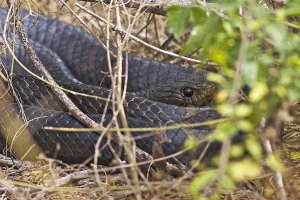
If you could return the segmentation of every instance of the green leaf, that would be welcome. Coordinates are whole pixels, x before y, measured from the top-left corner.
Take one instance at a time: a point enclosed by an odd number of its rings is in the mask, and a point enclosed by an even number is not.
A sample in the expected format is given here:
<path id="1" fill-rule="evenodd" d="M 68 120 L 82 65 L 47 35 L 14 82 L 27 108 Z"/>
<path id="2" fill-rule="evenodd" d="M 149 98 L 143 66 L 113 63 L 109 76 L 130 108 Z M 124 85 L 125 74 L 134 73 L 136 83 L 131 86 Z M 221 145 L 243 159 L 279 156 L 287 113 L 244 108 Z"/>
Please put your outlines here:
<path id="1" fill-rule="evenodd" d="M 190 185 L 189 188 L 194 199 L 198 199 L 199 198 L 201 189 L 202 189 L 213 179 L 216 174 L 216 170 L 207 170 L 202 172 L 196 177 L 194 179 Z"/>
<path id="2" fill-rule="evenodd" d="M 231 177 L 227 176 L 222 176 L 219 180 L 220 184 L 222 188 L 222 189 L 226 190 L 230 190 L 231 191 L 235 189 L 235 183 L 233 179 Z"/>
<path id="3" fill-rule="evenodd" d="M 251 106 L 244 104 L 238 104 L 240 105 L 236 105 L 235 108 L 235 116 L 241 118 L 246 117 L 252 114 L 253 111 L 252 106 Z"/>
<path id="4" fill-rule="evenodd" d="M 192 52 L 197 49 L 202 47 L 205 50 L 207 46 L 213 44 L 213 41 L 215 37 L 215 35 L 210 33 L 215 33 L 217 30 L 218 18 L 214 17 L 210 16 L 208 21 L 207 17 L 205 21 L 203 24 L 199 24 L 195 25 L 188 40 L 184 46 L 181 52 L 181 54 L 185 55 Z"/>
<path id="5" fill-rule="evenodd" d="M 252 102 L 257 102 L 261 100 L 265 97 L 268 92 L 268 86 L 264 83 L 260 82 L 256 82 L 253 86 L 253 87 L 249 95 L 249 100 Z"/>
<path id="6" fill-rule="evenodd" d="M 227 64 L 229 56 L 228 52 L 225 50 L 224 49 L 225 46 L 220 47 L 219 49 L 218 47 L 212 48 L 210 50 L 209 55 L 206 56 L 214 62 L 222 66 L 227 66 Z M 205 57 L 205 52 L 203 53 L 204 55 Z"/>
<path id="7" fill-rule="evenodd" d="M 177 38 L 178 38 L 183 34 L 186 29 L 188 23 L 189 17 L 190 9 L 186 7 L 173 6 L 167 9 L 167 22 L 169 26 L 171 31 L 175 36 Z"/>
<path id="8" fill-rule="evenodd" d="M 244 83 L 250 86 L 252 86 L 253 83 L 257 80 L 258 76 L 258 67 L 256 62 L 248 61 L 250 62 L 246 62 L 243 64 L 242 73 L 242 78 L 243 76 Z"/>
<path id="9" fill-rule="evenodd" d="M 283 52 L 285 51 L 286 47 L 286 27 L 284 25 L 274 24 L 268 24 L 270 25 L 266 26 L 266 30 L 268 33 L 270 37 L 273 41 L 273 43 L 277 48 L 279 50 Z"/>
<path id="10" fill-rule="evenodd" d="M 254 158 L 258 160 L 261 159 L 262 155 L 262 150 L 260 142 L 255 138 L 253 137 L 249 137 L 248 139 L 247 137 L 246 143 L 246 147 L 248 151 L 252 156 Z"/>
<path id="11" fill-rule="evenodd" d="M 228 171 L 231 176 L 237 181 L 240 181 L 246 178 L 249 178 L 258 176 L 260 173 L 261 172 L 260 167 L 258 164 L 249 159 L 244 159 L 244 160 L 236 162 L 232 162 L 228 167 Z"/>
<path id="12" fill-rule="evenodd" d="M 236 127 L 232 125 L 233 124 L 228 121 L 218 124 L 212 135 L 212 137 L 208 138 L 212 141 L 224 141 L 226 139 L 231 137 L 237 133 L 237 131 Z"/>
<path id="13" fill-rule="evenodd" d="M 269 155 L 266 160 L 268 164 L 273 170 L 277 170 L 282 171 L 283 167 L 282 163 L 279 156 L 277 155 L 271 154 L 273 155 Z"/>
<path id="14" fill-rule="evenodd" d="M 199 25 L 195 27 L 194 27 L 192 31 L 188 40 L 184 46 L 181 52 L 180 53 L 181 55 L 185 55 L 192 52 L 197 49 L 201 47 L 202 41 L 204 37 L 203 32 L 203 26 Z"/>
<path id="15" fill-rule="evenodd" d="M 190 7 L 190 18 L 191 22 L 195 25 L 200 25 L 204 23 L 207 17 L 207 16 L 204 10 L 200 8 L 196 7 L 192 7 L 191 9 Z"/>
<path id="16" fill-rule="evenodd" d="M 252 131 L 253 127 L 253 123 L 251 121 L 247 120 L 240 120 L 236 123 L 236 127 L 237 126 L 239 130 L 245 131 L 247 132 Z"/>
<path id="17" fill-rule="evenodd" d="M 215 82 L 219 84 L 224 83 L 226 81 L 225 77 L 219 74 L 213 73 L 208 73 L 207 78 L 209 80 L 213 82 Z"/>
<path id="18" fill-rule="evenodd" d="M 237 158 L 244 155 L 245 151 L 244 153 L 244 148 L 243 146 L 238 144 L 234 144 L 234 146 L 233 144 L 230 150 L 230 153 L 232 157 Z"/>
<path id="19" fill-rule="evenodd" d="M 198 144 L 196 139 L 194 139 L 190 138 L 192 139 L 187 139 L 184 144 L 185 148 L 188 149 L 192 149 L 196 148 Z"/>

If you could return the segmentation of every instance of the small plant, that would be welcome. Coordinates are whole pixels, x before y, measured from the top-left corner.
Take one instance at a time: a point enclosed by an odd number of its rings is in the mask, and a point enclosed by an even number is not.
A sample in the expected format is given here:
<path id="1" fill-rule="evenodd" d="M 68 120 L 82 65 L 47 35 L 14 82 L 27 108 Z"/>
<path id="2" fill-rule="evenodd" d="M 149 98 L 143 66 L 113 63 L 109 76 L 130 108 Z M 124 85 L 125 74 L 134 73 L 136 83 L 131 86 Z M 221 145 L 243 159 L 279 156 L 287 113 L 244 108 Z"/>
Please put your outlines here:
<path id="1" fill-rule="evenodd" d="M 219 83 L 219 91 L 216 97 L 217 109 L 227 120 L 218 124 L 214 132 L 212 140 L 223 141 L 222 150 L 217 163 L 218 167 L 200 171 L 198 175 L 190 185 L 191 194 L 196 200 L 200 197 L 209 197 L 213 199 L 219 199 L 221 193 L 209 191 L 211 185 L 231 192 L 235 187 L 236 183 L 247 178 L 254 178 L 262 172 L 261 163 L 263 157 L 262 148 L 268 153 L 266 146 L 262 145 L 278 137 L 280 124 L 287 119 L 282 113 L 291 105 L 300 99 L 300 52 L 299 21 L 296 17 L 300 14 L 299 1 L 290 1 L 285 5 L 279 8 L 264 1 L 239 0 L 241 1 L 222 1 L 218 4 L 208 3 L 199 7 L 184 7 L 174 6 L 168 9 L 168 23 L 172 32 L 178 38 L 187 33 L 187 29 L 192 28 L 181 52 L 184 56 L 199 49 L 200 55 L 199 59 L 205 63 L 207 61 L 214 62 L 220 66 L 219 74 L 209 74 L 208 78 L 213 81 Z M 276 172 L 280 172 L 282 165 L 275 149 L 264 157 L 270 168 Z M 235 136 L 240 131 L 244 132 L 246 139 L 244 145 L 232 144 L 229 139 Z M 238 161 L 228 162 L 230 158 L 239 158 Z M 244 152 L 248 152 L 251 156 L 243 157 Z M 241 98 L 242 88 L 246 94 Z"/>

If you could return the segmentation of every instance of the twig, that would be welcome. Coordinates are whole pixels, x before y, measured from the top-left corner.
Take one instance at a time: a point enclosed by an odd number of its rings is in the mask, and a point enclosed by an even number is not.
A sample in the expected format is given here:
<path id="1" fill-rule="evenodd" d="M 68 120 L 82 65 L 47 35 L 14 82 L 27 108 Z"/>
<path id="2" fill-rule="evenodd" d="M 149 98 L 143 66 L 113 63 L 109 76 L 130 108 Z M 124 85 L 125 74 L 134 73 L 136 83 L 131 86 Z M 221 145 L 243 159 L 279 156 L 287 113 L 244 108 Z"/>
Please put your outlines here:
<path id="1" fill-rule="evenodd" d="M 28 39 L 28 36 L 25 30 L 24 24 L 20 18 L 18 11 L 18 6 L 16 10 L 15 17 L 16 21 L 15 22 L 18 29 L 18 34 L 23 44 L 28 56 L 32 62 L 33 64 L 40 72 L 54 87 L 51 87 L 53 91 L 56 95 L 66 107 L 73 116 L 77 118 L 81 122 L 89 127 L 97 127 L 100 125 L 94 121 L 87 116 L 81 111 L 77 108 L 77 107 L 63 91 L 59 89 L 57 84 L 53 78 L 47 70 L 46 70 L 41 61 L 36 54 L 35 51 L 30 43 Z M 10 0 L 10 6 L 13 6 L 14 2 Z"/>
<path id="2" fill-rule="evenodd" d="M 229 160 L 231 143 L 231 139 L 229 138 L 227 138 L 223 141 L 221 151 L 220 160 L 218 164 L 218 168 L 216 172 L 216 174 L 213 178 L 206 186 L 201 197 L 202 198 L 204 199 L 211 194 L 211 189 L 215 184 L 215 183 L 219 181 L 220 179 L 224 174 L 226 170 Z"/>
<path id="3" fill-rule="evenodd" d="M 114 91 L 115 91 L 113 96 L 119 106 L 116 108 L 120 110 L 119 115 L 120 113 L 120 116 L 122 125 L 127 128 L 129 126 L 128 125 L 125 114 L 124 104 L 123 104 L 125 97 L 122 93 L 125 94 L 126 92 L 127 87 L 127 83 L 125 83 L 124 92 L 122 90 L 122 68 L 128 66 L 122 66 L 123 56 L 122 52 L 124 45 L 123 46 L 121 35 L 117 35 L 117 55 L 116 72 L 115 77 L 114 75 L 116 85 L 113 85 L 116 87 Z M 137 173 L 139 170 L 136 164 L 136 158 L 135 154 L 136 150 L 136 145 L 129 131 L 126 131 L 124 139 L 125 139 L 124 143 L 124 147 L 127 158 L 129 162 L 133 164 L 133 165 L 134 166 L 130 167 L 131 177 L 131 181 L 128 182 L 130 186 L 134 192 L 136 199 L 142 199 L 141 193 L 140 186 L 138 183 L 138 173 Z M 116 5 L 116 13 L 117 27 L 121 28 L 121 19 L 119 5 Z M 126 76 L 126 80 L 125 81 L 127 80 L 128 76 Z M 109 22 L 107 25 L 110 26 Z M 125 170 L 124 173 L 126 173 Z"/>
<path id="4" fill-rule="evenodd" d="M 122 6 L 125 6 L 129 8 L 138 8 L 142 6 L 143 6 L 143 9 L 141 10 L 148 12 L 160 15 L 165 15 L 166 13 L 166 9 L 171 6 L 173 5 L 190 6 L 197 6 L 196 1 L 190 0 L 151 0 L 135 1 L 129 0 L 129 1 L 122 2 L 124 1 L 119 1 L 119 4 L 122 4 Z M 79 1 L 94 2 L 102 2 L 106 4 L 110 4 L 110 0 L 81 0 Z"/>
<path id="5" fill-rule="evenodd" d="M 292 119 L 287 110 L 288 110 L 289 105 L 285 102 L 283 102 L 275 113 L 270 114 L 271 117 L 267 120 L 263 119 L 260 124 L 261 137 L 262 145 L 266 153 L 269 157 L 274 155 L 272 148 L 271 142 L 270 140 L 274 141 L 273 145 L 276 141 L 280 135 L 282 129 L 282 123 L 287 120 L 291 120 Z M 275 185 L 277 190 L 276 192 L 278 195 L 278 199 L 283 200 L 287 200 L 287 194 L 284 187 L 282 174 L 278 169 L 274 169 L 273 172 Z M 270 135 L 276 136 L 278 137 L 271 138 Z M 271 135 L 270 132 L 271 132 L 273 133 Z M 267 133 L 267 129 L 269 133 Z M 265 122 L 267 121 L 268 123 Z"/>
<path id="6" fill-rule="evenodd" d="M 209 121 L 193 123 L 189 124 L 179 123 L 175 123 L 171 125 L 164 126 L 158 127 L 130 128 L 110 128 L 109 130 L 113 132 L 114 131 L 119 131 L 117 130 L 123 131 L 127 131 L 138 132 L 136 131 L 143 132 L 147 132 L 155 130 L 155 131 L 159 131 L 172 130 L 185 128 L 189 129 L 207 125 L 216 125 L 216 124 L 228 121 L 228 119 L 226 118 L 220 118 L 222 119 L 209 120 Z M 94 131 L 100 131 L 105 129 L 100 127 L 96 129 L 92 128 L 73 128 L 53 127 L 45 126 L 44 129 L 47 130 L 53 130 L 69 132 L 75 131 L 79 132 Z"/>
<path id="7" fill-rule="evenodd" d="M 149 162 L 152 162 L 153 158 L 151 155 L 137 147 L 136 146 L 135 153 L 136 159 L 137 161 L 142 162 L 146 160 Z M 119 129 L 121 128 L 117 127 L 112 131 L 109 128 L 110 125 L 106 125 L 108 126 L 106 127 L 101 128 L 100 126 L 96 127 L 92 127 L 93 131 L 101 131 L 104 133 L 107 131 L 112 132 L 129 131 L 125 129 Z M 112 80 L 113 85 L 115 85 L 115 80 L 113 75 L 113 71 L 110 60 L 110 56 L 111 56 L 110 52 L 107 53 L 108 63 L 109 66 L 108 66 L 110 74 L 111 74 Z M 119 142 L 121 141 L 126 143 L 126 139 L 123 135 L 119 134 L 117 139 L 116 140 L 113 136 L 112 140 Z M 75 14 L 73 10 L 68 6 L 67 5 L 64 1 L 60 0 L 61 3 L 65 6 L 74 14 Z M 114 114 L 113 119 L 115 119 L 117 114 L 118 114 L 119 110 L 116 110 Z M 107 38 L 107 42 L 106 45 L 108 49 L 109 47 L 109 38 Z M 98 153 L 99 156 L 98 148 L 96 148 L 95 157 L 96 158 Z M 97 144 L 94 146 L 98 147 L 100 143 L 100 140 L 98 140 Z M 123 96 L 121 102 L 118 102 L 121 104 L 124 100 L 125 96 Z M 96 159 L 95 161 L 94 166 L 97 166 Z M 109 37 L 109 32 L 107 32 L 107 37 Z M 110 24 L 111 23 L 107 23 L 108 28 Z M 123 94 L 125 95 L 125 91 Z M 80 129 L 77 129 L 80 131 L 81 127 Z M 109 30 L 109 28 L 106 29 Z M 127 87 L 123 88 L 125 89 Z M 126 86 L 127 84 L 124 85 Z"/>
<path id="8" fill-rule="evenodd" d="M 279 199 L 282 200 L 287 200 L 287 195 L 284 186 L 283 181 L 283 177 L 280 171 L 276 170 L 274 172 L 274 179 L 277 190 L 278 188 Z M 263 146 L 268 156 L 274 155 L 273 154 L 273 153 L 270 140 L 266 139 L 262 139 Z"/>
<path id="9" fill-rule="evenodd" d="M 23 162 L 6 156 L 0 154 L 0 164 L 5 166 L 12 167 L 14 166 L 19 167 L 21 166 Z"/>
<path id="10" fill-rule="evenodd" d="M 11 181 L 6 178 L 6 175 L 1 172 L 0 175 L 0 182 L 1 188 L 5 189 L 7 191 L 16 199 L 27 199 L 26 196 L 26 192 L 27 194 L 28 190 L 27 188 L 23 188 L 17 187 Z"/>
<path id="11" fill-rule="evenodd" d="M 20 18 L 18 10 L 19 9 L 17 6 L 15 16 L 15 24 L 17 28 L 18 32 L 18 34 L 23 44 L 27 54 L 30 59 L 35 67 L 39 70 L 41 74 L 47 81 L 51 83 L 51 88 L 54 93 L 60 100 L 73 116 L 82 123 L 88 127 L 98 128 L 100 125 L 94 121 L 86 115 L 80 110 L 77 107 L 71 100 L 63 91 L 59 89 L 57 84 L 50 74 L 45 68 L 40 60 L 36 54 L 28 39 L 28 36 L 25 30 L 24 24 L 23 23 Z M 115 135 L 115 134 L 110 132 L 108 135 L 117 143 L 118 139 Z M 15 4 L 17 3 L 13 1 L 9 1 L 9 4 L 12 9 Z M 101 134 L 99 138 L 100 139 L 107 133 L 105 132 L 96 132 L 100 134 Z M 11 52 L 13 54 L 12 50 L 8 47 L 8 48 Z M 9 11 L 8 16 L 10 13 Z"/>
<path id="12" fill-rule="evenodd" d="M 184 60 L 190 62 L 198 64 L 204 64 L 209 65 L 216 66 L 216 64 L 212 62 L 205 62 L 179 55 L 175 53 L 161 49 L 152 45 L 148 43 L 129 33 L 128 36 L 130 38 L 136 41 L 137 42 L 142 44 L 156 51 L 164 54 L 170 56 Z M 109 22 L 105 19 L 94 13 L 78 3 L 75 3 L 75 5 L 89 14 L 96 18 L 102 22 L 107 24 L 108 23 L 110 24 L 110 28 L 115 31 L 122 35 L 128 34 L 125 31 L 120 28 Z"/>
<path id="13" fill-rule="evenodd" d="M 64 177 L 58 179 L 50 180 L 44 183 L 44 186 L 49 187 L 55 185 L 55 187 L 57 187 L 70 183 L 72 181 L 89 177 L 93 172 L 92 170 L 83 170 L 81 171 L 75 172 L 67 175 Z"/>

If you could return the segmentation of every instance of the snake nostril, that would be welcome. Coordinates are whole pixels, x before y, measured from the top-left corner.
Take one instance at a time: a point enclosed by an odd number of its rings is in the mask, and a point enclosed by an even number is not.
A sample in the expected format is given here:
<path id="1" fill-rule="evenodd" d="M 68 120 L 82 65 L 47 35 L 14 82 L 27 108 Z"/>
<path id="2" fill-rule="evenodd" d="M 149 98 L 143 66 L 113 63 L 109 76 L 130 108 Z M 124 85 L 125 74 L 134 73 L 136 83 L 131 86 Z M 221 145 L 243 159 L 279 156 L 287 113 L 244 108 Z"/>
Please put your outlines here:
<path id="1" fill-rule="evenodd" d="M 189 87 L 187 87 L 183 89 L 184 96 L 189 98 L 193 96 L 193 89 Z"/>

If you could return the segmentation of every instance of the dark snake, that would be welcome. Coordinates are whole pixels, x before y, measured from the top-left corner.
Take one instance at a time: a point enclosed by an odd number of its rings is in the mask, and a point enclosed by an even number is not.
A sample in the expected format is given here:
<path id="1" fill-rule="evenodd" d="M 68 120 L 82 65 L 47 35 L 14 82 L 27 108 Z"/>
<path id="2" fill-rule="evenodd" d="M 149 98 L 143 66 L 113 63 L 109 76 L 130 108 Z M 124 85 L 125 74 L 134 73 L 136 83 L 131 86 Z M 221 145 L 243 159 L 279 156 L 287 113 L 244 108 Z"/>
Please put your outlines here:
<path id="1" fill-rule="evenodd" d="M 157 127 L 169 124 L 202 122 L 219 118 L 210 101 L 217 86 L 206 80 L 206 72 L 184 67 L 174 64 L 165 63 L 124 53 L 128 61 L 128 78 L 126 98 L 124 104 L 128 127 Z M 64 88 L 81 93 L 108 98 L 111 90 L 111 78 L 107 76 L 108 68 L 107 53 L 97 42 L 94 37 L 79 28 L 58 20 L 42 16 L 29 16 L 27 12 L 20 12 L 30 40 L 40 59 L 53 76 L 58 80 L 58 84 Z M 11 85 L 7 85 L 9 92 L 15 94 L 22 106 L 22 111 L 28 123 L 27 127 L 30 131 L 31 135 L 47 156 L 62 160 L 67 163 L 80 163 L 93 157 L 99 134 L 91 131 L 80 131 L 66 132 L 44 129 L 45 126 L 53 127 L 82 128 L 86 127 L 71 115 L 67 111 L 54 94 L 48 85 L 30 75 L 20 68 L 15 62 Z M 171 155 L 182 149 L 187 138 L 202 138 L 211 132 L 210 127 L 202 126 L 197 128 L 168 130 L 164 132 L 170 141 L 161 145 L 165 155 Z M 68 93 L 68 95 L 82 111 L 96 121 L 101 121 L 103 111 L 107 101 L 86 96 L 80 96 Z M 110 148 L 114 148 L 121 158 L 124 158 L 123 147 L 103 137 L 99 146 L 101 153 L 98 163 L 106 165 L 110 164 L 114 157 Z M 155 134 L 136 131 L 131 133 L 136 139 L 136 146 L 151 154 Z M 36 74 L 40 74 L 33 66 L 18 38 L 16 37 L 14 53 L 23 64 Z M 2 72 L 11 73 L 12 56 L 7 52 L 1 55 Z M 200 155 L 204 145 L 200 145 L 196 150 L 184 154 L 178 158 L 185 164 Z M 10 111 L 11 107 L 20 109 L 17 102 L 5 102 L 0 100 L 0 110 L 10 114 L 17 111 Z M 0 9 L 1 31 L 3 32 L 4 22 L 8 13 L 7 9 Z M 2 135 L 0 139 L 0 147 L 5 154 L 8 150 L 6 140 Z M 104 118 L 104 125 L 108 124 L 112 117 L 109 113 L 112 104 L 108 104 L 108 113 Z M 9 42 L 13 42 L 12 29 L 7 32 Z M 1 131 L 5 131 L 5 124 L 0 124 Z M 208 153 L 211 154 L 216 147 L 212 146 Z M 111 65 L 115 65 L 116 61 L 112 56 Z M 189 107 L 194 104 L 197 107 Z"/>

